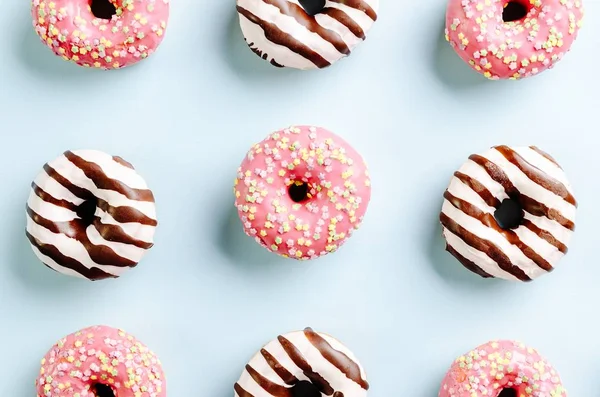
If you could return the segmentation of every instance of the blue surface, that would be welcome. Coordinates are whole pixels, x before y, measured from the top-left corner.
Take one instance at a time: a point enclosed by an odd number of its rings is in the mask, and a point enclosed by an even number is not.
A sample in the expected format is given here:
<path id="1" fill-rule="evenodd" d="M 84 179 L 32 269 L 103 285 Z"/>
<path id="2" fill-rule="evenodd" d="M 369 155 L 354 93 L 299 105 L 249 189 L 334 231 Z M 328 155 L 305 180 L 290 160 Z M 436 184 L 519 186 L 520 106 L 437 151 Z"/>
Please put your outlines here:
<path id="1" fill-rule="evenodd" d="M 598 264 L 598 153 L 599 63 L 600 3 L 588 0 L 586 21 L 572 52 L 553 70 L 532 79 L 516 82 L 489 82 L 468 69 L 442 40 L 444 0 L 383 1 L 379 19 L 365 43 L 349 58 L 326 70 L 311 72 L 275 69 L 247 50 L 237 24 L 233 1 L 174 0 L 167 35 L 157 55 L 134 67 L 110 73 L 82 69 L 58 59 L 39 43 L 30 25 L 28 0 L 4 0 L 0 20 L 0 104 L 2 137 L 0 215 L 0 396 L 31 397 L 40 359 L 57 339 L 84 326 L 101 323 L 124 328 L 148 344 L 162 359 L 168 379 L 169 396 L 232 397 L 233 386 L 248 359 L 266 342 L 280 333 L 308 326 L 336 335 L 354 351 L 368 372 L 372 396 L 435 397 L 444 373 L 455 356 L 491 338 L 517 338 L 539 349 L 558 368 L 572 397 L 598 395 L 600 363 Z M 445 251 L 438 220 L 443 194 L 452 173 L 470 154 L 497 144 L 535 144 L 554 155 L 568 172 L 580 204 L 576 231 L 571 250 L 554 273 L 527 285 L 483 280 L 468 272 Z M 298 263 L 269 254 L 244 235 L 233 209 L 232 185 L 238 165 L 250 146 L 273 130 L 295 123 L 317 124 L 329 128 L 351 142 L 370 163 L 374 194 L 363 226 L 339 252 L 310 263 Z M 30 183 L 44 163 L 70 148 L 93 148 L 120 155 L 134 164 L 156 194 L 159 216 L 156 244 L 138 267 L 116 281 L 91 283 L 53 273 L 36 260 L 25 237 L 25 205 Z"/>

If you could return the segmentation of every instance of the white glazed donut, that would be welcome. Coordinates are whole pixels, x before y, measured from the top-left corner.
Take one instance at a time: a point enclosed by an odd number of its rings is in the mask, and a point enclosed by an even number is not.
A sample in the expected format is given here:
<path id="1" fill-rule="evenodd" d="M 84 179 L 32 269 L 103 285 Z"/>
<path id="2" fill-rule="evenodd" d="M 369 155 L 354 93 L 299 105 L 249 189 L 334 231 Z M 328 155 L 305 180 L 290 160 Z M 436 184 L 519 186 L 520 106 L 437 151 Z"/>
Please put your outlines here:
<path id="1" fill-rule="evenodd" d="M 309 328 L 304 330 L 288 333 L 268 343 L 250 360 L 234 388 L 236 397 L 321 397 L 322 395 L 336 397 L 365 397 L 369 388 L 364 370 L 351 351 L 340 342 L 328 335 L 316 332 Z"/>
<path id="2" fill-rule="evenodd" d="M 519 147 L 497 146 L 483 153 L 470 156 L 468 161 L 455 173 L 444 195 L 444 203 L 440 217 L 448 251 L 468 269 L 486 278 L 491 277 L 513 280 L 530 281 L 553 270 L 561 258 L 565 255 L 575 227 L 574 222 L 577 206 L 571 187 L 563 170 L 553 158 L 536 147 Z M 501 219 L 513 205 L 512 224 L 503 223 Z"/>
<path id="3" fill-rule="evenodd" d="M 302 6 L 316 1 L 303 0 L 237 0 L 237 7 L 241 28 L 247 44 L 257 55 L 278 67 L 288 67 L 306 70 L 307 69 L 324 68 L 349 55 L 354 48 L 366 38 L 366 34 L 377 19 L 379 0 L 320 0 L 324 7 L 317 7 L 318 11 L 314 16 Z"/>
<path id="4" fill-rule="evenodd" d="M 157 224 L 154 198 L 145 181 L 129 163 L 118 157 L 94 150 L 68 151 L 45 165 L 32 184 L 32 188 L 27 204 L 27 236 L 36 255 L 45 265 L 63 274 L 95 280 L 118 277 L 126 270 L 136 266 L 148 249 L 152 247 L 155 230 Z"/>

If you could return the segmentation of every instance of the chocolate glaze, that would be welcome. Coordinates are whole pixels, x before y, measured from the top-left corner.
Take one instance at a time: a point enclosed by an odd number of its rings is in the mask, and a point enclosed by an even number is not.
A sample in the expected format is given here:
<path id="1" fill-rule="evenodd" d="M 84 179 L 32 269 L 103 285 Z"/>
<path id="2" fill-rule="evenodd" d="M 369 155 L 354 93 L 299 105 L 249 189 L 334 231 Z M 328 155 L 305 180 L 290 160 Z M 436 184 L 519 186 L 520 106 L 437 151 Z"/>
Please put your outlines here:
<path id="1" fill-rule="evenodd" d="M 330 384 L 319 374 L 313 370 L 309 363 L 305 359 L 299 350 L 288 340 L 282 336 L 278 336 L 278 340 L 285 351 L 290 358 L 303 372 L 306 377 L 324 394 L 328 396 L 333 395 L 334 391 Z"/>
<path id="2" fill-rule="evenodd" d="M 85 175 L 91 180 L 97 188 L 104 190 L 111 190 L 119 193 L 132 200 L 148 202 L 154 202 L 154 198 L 152 192 L 147 189 L 138 189 L 132 188 L 117 180 L 108 177 L 104 172 L 100 166 L 94 163 L 88 162 L 70 151 L 66 151 L 63 155 L 77 167 L 82 170 Z"/>
<path id="3" fill-rule="evenodd" d="M 62 254 L 55 246 L 43 243 L 39 241 L 29 233 L 26 231 L 26 235 L 31 244 L 37 248 L 40 252 L 62 266 L 73 270 L 90 280 L 96 280 L 110 278 L 115 278 L 115 276 L 105 272 L 98 268 L 94 267 L 88 269 L 88 268 L 76 260 Z M 52 269 L 49 265 L 45 264 L 47 267 Z"/>
<path id="4" fill-rule="evenodd" d="M 446 243 L 446 250 L 451 254 L 467 269 L 474 273 L 475 273 L 484 278 L 492 278 L 494 277 L 487 273 L 473 262 L 469 260 L 462 255 L 457 251 L 450 245 Z"/>
<path id="5" fill-rule="evenodd" d="M 534 199 L 522 194 L 512 183 L 505 173 L 495 164 L 483 157 L 478 155 L 472 155 L 468 158 L 483 167 L 493 180 L 502 185 L 507 195 L 512 198 L 518 201 L 524 210 L 529 213 L 536 216 L 543 216 L 556 221 L 557 222 L 570 230 L 574 230 L 574 223 L 568 220 L 559 212 L 550 208 Z"/>
<path id="6" fill-rule="evenodd" d="M 334 3 L 343 4 L 349 7 L 362 11 L 374 21 L 378 20 L 377 19 L 377 15 L 370 5 L 363 0 L 329 0 Z"/>
<path id="7" fill-rule="evenodd" d="M 531 281 L 531 278 L 518 267 L 512 264 L 510 259 L 501 249 L 491 242 L 485 239 L 483 239 L 470 232 L 461 226 L 442 212 L 440 215 L 440 220 L 444 227 L 467 243 L 470 246 L 477 250 L 485 253 L 498 264 L 501 269 L 511 274 L 521 281 Z"/>
<path id="8" fill-rule="evenodd" d="M 276 44 L 281 45 L 309 60 L 319 68 L 325 68 L 331 65 L 328 61 L 316 52 L 306 45 L 299 41 L 289 34 L 279 29 L 276 25 L 262 19 L 253 14 L 253 13 L 238 5 L 236 7 L 238 12 L 250 21 L 263 29 L 266 38 L 270 41 Z"/>
<path id="9" fill-rule="evenodd" d="M 325 7 L 321 12 L 321 13 L 329 16 L 348 28 L 352 32 L 354 36 L 363 40 L 366 38 L 366 34 L 360 25 L 343 11 L 339 9 L 331 7 Z"/>
<path id="10" fill-rule="evenodd" d="M 315 17 L 310 15 L 301 7 L 286 0 L 262 0 L 266 3 L 277 7 L 282 14 L 293 17 L 298 23 L 310 31 L 317 34 L 325 40 L 332 44 L 339 52 L 347 55 L 350 54 L 350 50 L 339 34 L 323 27 L 316 21 Z"/>
<path id="11" fill-rule="evenodd" d="M 260 352 L 265 359 L 268 364 L 274 371 L 286 384 L 291 385 L 296 384 L 299 380 L 285 368 L 281 365 L 275 357 L 270 354 L 267 350 L 263 348 Z"/>
<path id="12" fill-rule="evenodd" d="M 458 171 L 454 173 L 454 176 L 477 193 L 484 201 L 488 205 L 492 207 L 497 208 L 501 205 L 501 201 L 494 196 L 489 190 L 478 181 L 474 179 L 467 175 Z"/>
<path id="13" fill-rule="evenodd" d="M 558 163 L 552 156 L 535 146 L 530 146 L 529 148 L 541 155 L 551 162 L 560 169 L 562 170 L 562 168 Z"/>
<path id="14" fill-rule="evenodd" d="M 535 263 L 541 268 L 547 271 L 552 271 L 553 267 L 542 257 L 530 247 L 522 241 L 514 231 L 501 228 L 495 218 L 492 214 L 482 212 L 479 208 L 453 195 L 448 190 L 444 194 L 444 198 L 450 202 L 453 206 L 473 218 L 477 220 L 487 227 L 491 228 L 502 234 L 507 241 L 513 245 L 517 246 L 523 253 L 527 257 Z"/>
<path id="15" fill-rule="evenodd" d="M 263 376 L 255 370 L 248 364 L 245 368 L 250 375 L 259 386 L 271 395 L 275 397 L 292 397 L 292 395 L 289 388 L 287 388 L 269 380 L 269 379 Z"/>
<path id="16" fill-rule="evenodd" d="M 239 397 L 254 397 L 254 396 L 245 390 L 237 383 L 235 383 L 234 388 L 235 392 L 237 393 Z"/>
<path id="17" fill-rule="evenodd" d="M 342 352 L 336 350 L 321 336 L 310 328 L 306 328 L 303 332 L 312 345 L 320 352 L 323 357 L 337 368 L 351 380 L 356 383 L 364 389 L 368 391 L 369 385 L 362 377 L 360 367 L 355 362 Z"/>
<path id="18" fill-rule="evenodd" d="M 577 206 L 577 202 L 573 196 L 563 184 L 529 163 L 516 152 L 507 146 L 501 145 L 494 148 L 501 153 L 505 158 L 517 167 L 530 179 L 547 190 L 559 196 L 572 205 Z"/>

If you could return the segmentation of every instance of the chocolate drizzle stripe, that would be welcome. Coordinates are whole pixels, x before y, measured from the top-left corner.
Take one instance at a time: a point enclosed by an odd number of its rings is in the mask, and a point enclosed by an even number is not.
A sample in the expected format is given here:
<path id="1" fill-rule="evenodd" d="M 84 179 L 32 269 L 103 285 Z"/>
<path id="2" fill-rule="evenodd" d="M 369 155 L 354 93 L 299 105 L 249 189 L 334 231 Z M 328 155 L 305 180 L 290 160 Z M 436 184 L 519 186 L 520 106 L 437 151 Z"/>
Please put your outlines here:
<path id="1" fill-rule="evenodd" d="M 485 186 L 475 179 L 458 171 L 454 173 L 455 177 L 461 181 L 461 182 L 469 187 L 479 195 L 487 205 L 492 206 L 490 207 L 498 208 L 501 204 L 500 200 L 495 197 Z"/>
<path id="2" fill-rule="evenodd" d="M 550 176 L 528 162 L 515 151 L 507 146 L 504 145 L 493 148 L 502 154 L 507 160 L 518 168 L 531 180 L 545 189 L 562 198 L 567 202 L 577 207 L 577 203 L 575 199 L 568 190 L 565 185 Z"/>
<path id="3" fill-rule="evenodd" d="M 348 378 L 365 390 L 369 390 L 369 384 L 362 377 L 360 367 L 344 353 L 334 349 L 324 338 L 310 328 L 306 328 L 304 331 L 305 336 L 309 341 L 320 353 L 325 359 L 341 371 Z"/>
<path id="4" fill-rule="evenodd" d="M 96 267 L 88 268 L 86 267 L 78 261 L 70 257 L 63 255 L 54 245 L 41 242 L 28 232 L 26 232 L 26 235 L 31 244 L 37 248 L 41 253 L 61 266 L 72 270 L 80 274 L 90 280 L 96 280 L 110 278 L 116 278 L 116 276 L 105 272 Z M 44 264 L 48 267 L 56 271 L 49 264 Z"/>
<path id="5" fill-rule="evenodd" d="M 131 169 L 134 170 L 134 169 L 133 165 L 118 156 L 112 156 L 112 159 L 119 164 L 126 167 Z"/>
<path id="6" fill-rule="evenodd" d="M 236 7 L 238 12 L 248 20 L 257 25 L 263 30 L 266 38 L 273 43 L 283 46 L 303 57 L 313 63 L 319 68 L 326 68 L 332 64 L 319 54 L 303 43 L 299 41 L 289 34 L 281 30 L 274 24 L 260 18 L 246 9 L 238 5 Z"/>
<path id="7" fill-rule="evenodd" d="M 351 51 L 339 34 L 323 27 L 319 24 L 314 16 L 309 16 L 302 7 L 287 0 L 263 0 L 263 2 L 278 8 L 282 14 L 292 17 L 296 20 L 296 22 L 310 31 L 318 35 L 323 39 L 331 44 L 342 54 L 349 55 Z"/>
<path id="8" fill-rule="evenodd" d="M 531 260 L 542 269 L 549 272 L 553 270 L 553 266 L 549 263 L 533 249 L 523 242 L 515 232 L 511 230 L 505 230 L 500 227 L 493 215 L 481 211 L 480 209 L 464 200 L 457 197 L 448 191 L 445 190 L 444 197 L 449 203 L 462 212 L 471 217 L 477 220 L 483 225 L 496 231 L 502 235 L 509 243 L 517 247 L 525 256 Z"/>
<path id="9" fill-rule="evenodd" d="M 313 370 L 309 363 L 305 359 L 297 348 L 288 340 L 282 336 L 278 336 L 278 340 L 284 350 L 297 367 L 301 369 L 306 377 L 325 395 L 330 396 L 334 393 L 334 391 L 330 384 L 319 374 Z"/>
<path id="10" fill-rule="evenodd" d="M 558 163 L 552 156 L 535 146 L 530 146 L 529 148 L 548 160 L 560 169 L 562 170 L 562 168 Z"/>
<path id="11" fill-rule="evenodd" d="M 259 351 L 268 364 L 273 370 L 286 384 L 291 385 L 296 384 L 299 380 L 291 373 L 284 367 L 280 364 L 278 360 L 265 349 L 264 348 Z"/>
<path id="12" fill-rule="evenodd" d="M 344 394 L 342 392 L 336 391 L 335 393 L 334 391 L 333 397 L 344 397 Z"/>
<path id="13" fill-rule="evenodd" d="M 327 7 L 322 10 L 320 14 L 328 15 L 328 16 L 337 21 L 349 29 L 354 36 L 363 40 L 366 38 L 366 34 L 362 28 L 354 19 L 347 15 L 344 11 L 337 8 Z"/>
<path id="14" fill-rule="evenodd" d="M 109 224 L 103 224 L 101 218 L 95 217 L 93 224 L 95 228 L 102 238 L 107 241 L 131 245 L 135 246 L 142 249 L 150 249 L 155 244 L 151 243 L 142 241 L 135 238 L 126 233 L 121 226 L 117 225 Z"/>
<path id="15" fill-rule="evenodd" d="M 271 381 L 259 373 L 253 368 L 248 364 L 247 364 L 245 368 L 248 373 L 261 388 L 271 395 L 275 397 L 292 397 L 292 394 L 289 389 L 285 387 Z"/>
<path id="16" fill-rule="evenodd" d="M 446 244 L 446 250 L 451 254 L 467 269 L 474 273 L 475 273 L 484 278 L 495 278 L 486 272 L 478 266 L 473 262 L 466 258 L 462 255 L 455 249 L 450 244 Z"/>
<path id="17" fill-rule="evenodd" d="M 78 211 L 78 206 L 72 202 L 62 199 L 58 199 L 49 194 L 42 189 L 33 182 L 31 186 L 35 195 L 44 201 L 59 207 L 67 209 L 75 213 L 79 212 Z"/>
<path id="18" fill-rule="evenodd" d="M 520 193 L 518 189 L 514 186 L 505 173 L 495 164 L 480 155 L 472 155 L 468 158 L 473 161 L 483 168 L 493 180 L 502 185 L 507 195 L 512 198 L 517 200 L 524 210 L 529 213 L 536 216 L 542 216 L 554 220 L 563 226 L 574 231 L 574 223 L 563 216 L 558 210 L 552 209 L 532 198 Z"/>
<path id="19" fill-rule="evenodd" d="M 365 13 L 371 20 L 376 21 L 377 19 L 377 14 L 368 3 L 363 0 L 330 0 L 331 2 L 345 5 L 345 6 L 359 10 Z"/>
<path id="20" fill-rule="evenodd" d="M 570 230 L 575 230 L 575 226 L 573 222 L 567 219 L 556 209 L 552 209 L 541 203 L 525 195 L 521 194 L 518 198 L 519 203 L 520 203 L 524 210 L 533 215 L 541 217 L 545 217 L 549 219 L 554 220 L 562 226 Z"/>
<path id="21" fill-rule="evenodd" d="M 95 163 L 87 161 L 70 151 L 68 151 L 63 154 L 69 161 L 83 172 L 94 184 L 98 188 L 104 190 L 111 190 L 119 193 L 131 200 L 146 202 L 154 202 L 154 198 L 152 192 L 147 189 L 140 189 L 132 188 L 120 181 L 115 179 L 109 178 L 99 165 Z"/>
<path id="22" fill-rule="evenodd" d="M 112 206 L 107 202 L 101 199 L 97 199 L 97 206 L 103 211 L 111 215 L 117 222 L 124 223 L 139 223 L 143 225 L 150 226 L 157 226 L 157 220 L 154 219 L 147 216 L 140 211 L 135 208 L 127 206 L 118 206 L 116 207 Z"/>
<path id="23" fill-rule="evenodd" d="M 67 179 L 60 174 L 52 167 L 48 164 L 45 164 L 43 168 L 47 175 L 55 180 L 66 189 L 75 196 L 81 199 L 86 200 L 93 198 L 94 196 L 90 191 L 84 188 L 78 186 L 72 183 Z"/>
<path id="24" fill-rule="evenodd" d="M 526 227 L 541 238 L 558 249 L 558 250 L 564 254 L 568 252 L 567 246 L 562 243 L 558 240 L 549 232 L 536 226 L 533 222 L 527 219 L 523 219 L 522 225 Z"/>
<path id="25" fill-rule="evenodd" d="M 463 240 L 468 245 L 475 249 L 484 253 L 498 264 L 501 269 L 514 276 L 521 281 L 531 281 L 531 278 L 521 269 L 513 264 L 508 256 L 503 251 L 490 241 L 481 238 L 472 233 L 464 228 L 444 213 L 440 213 L 440 220 L 443 226 L 447 228 L 451 232 Z"/>
<path id="26" fill-rule="evenodd" d="M 254 396 L 241 387 L 242 386 L 237 383 L 235 383 L 234 388 L 235 391 L 239 397 L 254 397 Z"/>
<path id="27" fill-rule="evenodd" d="M 32 220 L 37 224 L 55 234 L 62 234 L 79 242 L 88 253 L 92 261 L 99 265 L 105 265 L 119 267 L 135 267 L 137 263 L 128 259 L 122 257 L 117 254 L 109 247 L 105 245 L 96 245 L 91 242 L 87 234 L 86 227 L 82 221 L 78 220 L 59 222 L 54 222 L 47 219 L 38 214 L 28 206 L 27 213 Z"/>

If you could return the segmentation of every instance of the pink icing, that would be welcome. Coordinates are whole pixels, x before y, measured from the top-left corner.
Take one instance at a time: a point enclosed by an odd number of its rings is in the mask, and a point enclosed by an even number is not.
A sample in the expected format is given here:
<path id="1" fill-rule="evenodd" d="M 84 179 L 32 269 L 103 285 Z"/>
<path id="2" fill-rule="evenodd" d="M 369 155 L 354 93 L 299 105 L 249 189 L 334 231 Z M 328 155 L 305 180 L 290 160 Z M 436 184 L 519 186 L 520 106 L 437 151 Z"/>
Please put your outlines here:
<path id="1" fill-rule="evenodd" d="M 148 348 L 133 337 L 123 331 L 105 326 L 93 326 L 81 330 L 58 341 L 43 358 L 40 373 L 35 383 L 38 397 L 95 397 L 95 385 L 100 384 L 110 387 L 116 397 L 166 397 L 165 378 L 159 360 Z"/>
<path id="2" fill-rule="evenodd" d="M 32 0 L 33 23 L 35 30 L 45 44 L 56 54 L 81 66 L 105 69 L 117 69 L 132 65 L 154 53 L 164 37 L 169 14 L 169 0 L 108 0 L 116 7 L 117 13 L 110 20 L 97 18 L 92 14 L 90 0 Z"/>
<path id="3" fill-rule="evenodd" d="M 552 366 L 533 349 L 515 341 L 499 340 L 482 345 L 456 359 L 444 379 L 438 397 L 497 397 L 501 394 L 503 389 L 513 389 L 515 393 L 510 395 L 518 397 L 566 397 L 567 393 L 561 382 L 560 377 Z"/>
<path id="4" fill-rule="evenodd" d="M 234 190 L 236 199 L 235 203 L 246 233 L 267 249 L 286 257 L 307 260 L 335 251 L 359 228 L 368 205 L 371 192 L 369 174 L 363 159 L 353 148 L 339 137 L 321 127 L 295 126 L 271 134 L 266 139 L 252 147 L 239 168 Z M 309 196 L 300 203 L 294 202 L 287 191 L 292 183 L 307 183 L 309 188 Z"/>
<path id="5" fill-rule="evenodd" d="M 518 79 L 535 75 L 554 66 L 569 50 L 578 33 L 583 17 L 583 8 L 580 0 L 515 0 L 528 10 L 527 15 L 519 21 L 503 22 L 502 13 L 509 0 L 449 0 L 446 16 L 446 38 L 461 58 L 475 70 L 492 80 L 503 79 Z"/>

